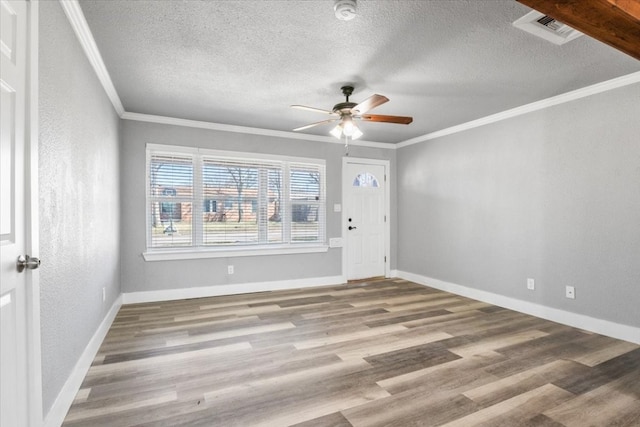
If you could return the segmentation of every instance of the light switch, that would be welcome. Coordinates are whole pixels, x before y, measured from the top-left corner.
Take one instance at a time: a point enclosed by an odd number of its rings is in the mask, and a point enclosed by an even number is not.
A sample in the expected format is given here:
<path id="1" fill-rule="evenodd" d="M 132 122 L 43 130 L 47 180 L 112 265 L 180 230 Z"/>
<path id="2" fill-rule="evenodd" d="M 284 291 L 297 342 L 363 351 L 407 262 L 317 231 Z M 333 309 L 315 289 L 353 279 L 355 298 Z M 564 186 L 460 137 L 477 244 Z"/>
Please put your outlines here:
<path id="1" fill-rule="evenodd" d="M 333 207 L 333 211 L 337 213 L 340 212 L 341 212 L 341 204 L 334 204 Z"/>
<path id="2" fill-rule="evenodd" d="M 329 247 L 332 248 L 342 247 L 343 245 L 343 243 L 342 238 L 330 238 L 329 241 Z"/>

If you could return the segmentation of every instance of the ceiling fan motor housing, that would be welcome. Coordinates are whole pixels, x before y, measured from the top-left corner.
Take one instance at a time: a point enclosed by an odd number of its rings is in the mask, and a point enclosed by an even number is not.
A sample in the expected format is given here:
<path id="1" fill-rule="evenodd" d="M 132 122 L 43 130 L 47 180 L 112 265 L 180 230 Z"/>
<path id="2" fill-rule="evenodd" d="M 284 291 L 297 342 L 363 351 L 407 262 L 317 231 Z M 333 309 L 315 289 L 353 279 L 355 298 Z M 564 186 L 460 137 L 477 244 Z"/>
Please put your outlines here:
<path id="1" fill-rule="evenodd" d="M 342 110 L 350 110 L 357 105 L 357 103 L 349 102 L 342 102 L 344 103 L 339 103 L 335 105 L 334 104 L 333 110 L 334 112 L 338 113 L 345 112 Z"/>
<path id="2" fill-rule="evenodd" d="M 342 93 L 346 98 L 346 102 L 336 104 L 333 108 L 333 112 L 341 114 L 349 113 L 351 109 L 357 105 L 357 103 L 349 102 L 349 97 L 353 94 L 354 87 L 349 85 L 341 86 Z"/>

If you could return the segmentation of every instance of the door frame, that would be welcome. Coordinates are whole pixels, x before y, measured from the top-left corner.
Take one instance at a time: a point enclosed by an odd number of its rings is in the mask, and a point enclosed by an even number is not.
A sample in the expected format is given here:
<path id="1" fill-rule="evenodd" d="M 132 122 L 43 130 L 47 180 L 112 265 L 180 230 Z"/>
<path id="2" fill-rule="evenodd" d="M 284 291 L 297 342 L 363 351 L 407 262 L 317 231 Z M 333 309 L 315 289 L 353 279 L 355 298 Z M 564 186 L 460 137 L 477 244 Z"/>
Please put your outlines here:
<path id="1" fill-rule="evenodd" d="M 39 204 L 38 161 L 39 139 L 39 78 L 38 74 L 39 62 L 39 2 L 32 0 L 27 0 L 28 20 L 28 35 L 27 46 L 28 50 L 26 87 L 25 136 L 25 247 L 28 255 L 39 257 Z M 42 426 L 44 419 L 42 400 L 41 339 L 40 320 L 40 284 L 39 269 L 26 271 L 27 304 L 26 308 L 27 324 L 27 359 L 28 382 L 27 388 L 29 421 L 31 426 Z"/>
<path id="2" fill-rule="evenodd" d="M 386 217 L 384 228 L 384 253 L 386 257 L 385 268 L 385 278 L 389 278 L 391 270 L 391 258 L 390 225 L 391 221 L 390 210 L 390 189 L 391 185 L 390 162 L 389 160 L 349 157 L 346 156 L 342 158 L 342 217 L 341 222 L 342 254 L 342 274 L 345 284 L 348 279 L 348 241 L 345 231 L 348 223 L 346 210 L 348 189 L 351 183 L 347 179 L 347 164 L 362 164 L 369 165 L 384 166 L 385 174 L 384 197 L 384 214 Z"/>

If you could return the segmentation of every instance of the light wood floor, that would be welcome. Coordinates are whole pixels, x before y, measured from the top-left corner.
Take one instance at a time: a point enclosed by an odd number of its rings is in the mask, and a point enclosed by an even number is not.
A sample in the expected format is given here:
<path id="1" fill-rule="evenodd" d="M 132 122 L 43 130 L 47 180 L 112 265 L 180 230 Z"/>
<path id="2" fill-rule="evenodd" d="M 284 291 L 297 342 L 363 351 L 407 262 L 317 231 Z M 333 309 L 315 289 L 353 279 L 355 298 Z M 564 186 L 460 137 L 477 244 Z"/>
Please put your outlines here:
<path id="1" fill-rule="evenodd" d="M 400 280 L 381 280 L 340 286 L 122 306 L 66 418 L 64 426 L 344 426 L 577 426 L 640 426 L 640 347 L 632 344 L 561 325 Z"/>

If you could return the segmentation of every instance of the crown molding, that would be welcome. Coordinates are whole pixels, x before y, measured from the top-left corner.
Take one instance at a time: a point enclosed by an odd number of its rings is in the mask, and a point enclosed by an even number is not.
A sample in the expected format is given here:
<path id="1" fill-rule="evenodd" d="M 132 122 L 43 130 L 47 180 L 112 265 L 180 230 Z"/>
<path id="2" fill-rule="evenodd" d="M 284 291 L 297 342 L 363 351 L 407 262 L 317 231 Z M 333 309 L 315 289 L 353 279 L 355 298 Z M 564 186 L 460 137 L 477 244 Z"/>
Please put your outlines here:
<path id="1" fill-rule="evenodd" d="M 119 116 L 123 115 L 125 111 L 120 99 L 111 79 L 87 22 L 79 4 L 77 0 L 60 0 L 61 5 L 87 57 L 113 106 Z"/>
<path id="2" fill-rule="evenodd" d="M 128 120 L 180 126 L 221 131 L 283 138 L 296 140 L 315 141 L 339 144 L 344 144 L 344 142 L 333 137 L 303 134 L 292 132 L 266 129 L 208 122 L 154 115 L 128 112 L 124 112 L 121 116 L 122 119 Z M 359 146 L 375 148 L 396 149 L 396 145 L 389 143 L 356 140 L 349 143 L 350 146 Z"/>
<path id="3" fill-rule="evenodd" d="M 401 148 L 430 140 L 457 133 L 518 116 L 575 100 L 589 96 L 640 82 L 640 72 L 636 72 L 630 74 L 588 86 L 562 94 L 514 108 L 478 119 L 447 128 L 424 135 L 406 140 L 397 144 L 396 147 Z"/>
<path id="4" fill-rule="evenodd" d="M 122 119 L 129 120 L 231 132 L 276 137 L 296 140 L 315 141 L 339 144 L 344 142 L 328 136 L 320 136 L 291 132 L 223 124 L 130 112 L 125 111 L 118 94 L 113 84 L 83 13 L 77 0 L 59 0 L 62 7 L 87 56 L 117 113 Z M 393 150 L 461 132 L 575 100 L 640 82 L 640 71 L 544 99 L 507 110 L 478 119 L 409 139 L 396 144 L 380 142 L 359 140 L 350 142 L 350 146 L 357 146 L 388 149 Z"/>
<path id="5" fill-rule="evenodd" d="M 479 127 L 565 103 L 600 93 L 630 85 L 640 83 L 640 71 L 598 83 L 538 101 L 444 129 L 406 140 L 396 144 L 370 141 L 352 141 L 350 145 L 394 150 Z M 298 140 L 315 141 L 342 144 L 343 142 L 334 138 L 290 132 L 215 123 L 136 113 L 125 112 L 121 115 L 123 119 L 198 128 L 240 133 L 279 137 Z"/>

